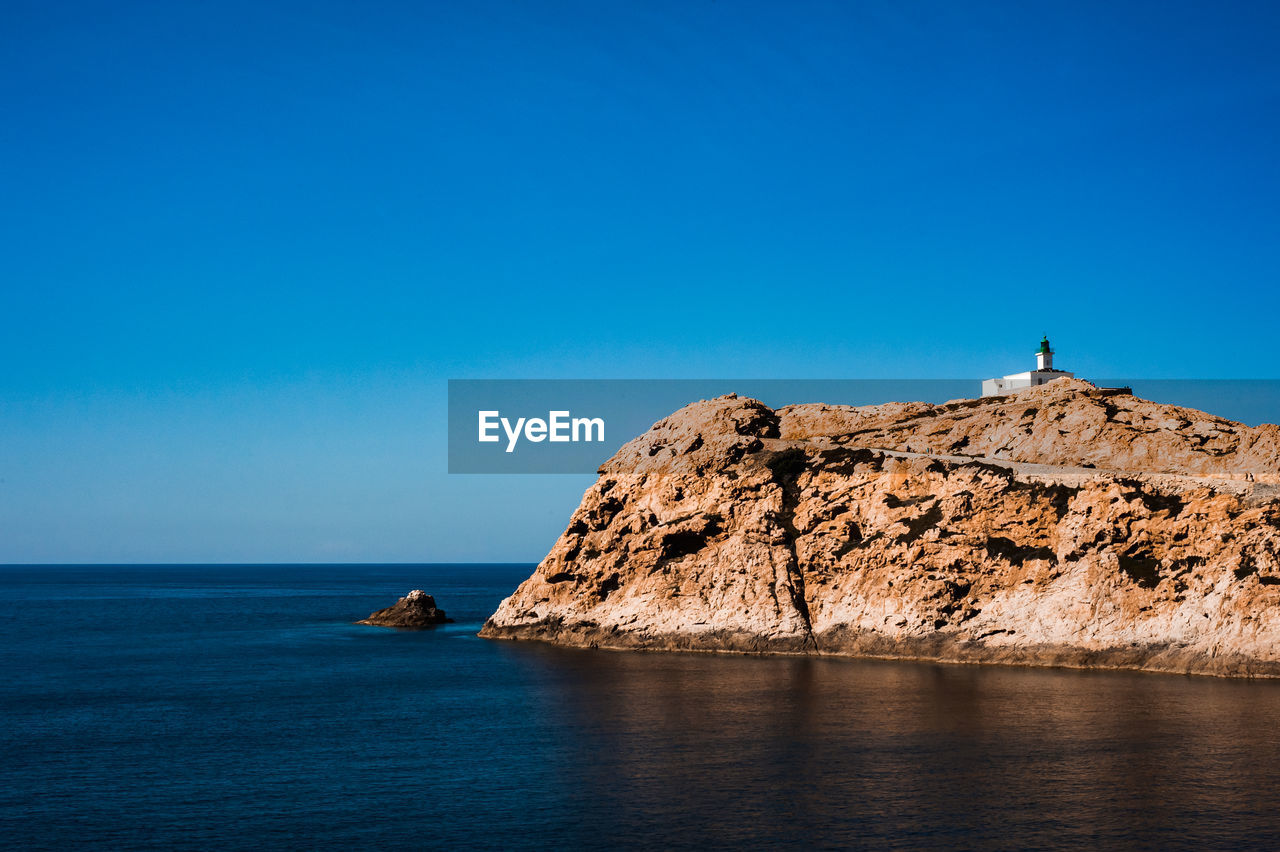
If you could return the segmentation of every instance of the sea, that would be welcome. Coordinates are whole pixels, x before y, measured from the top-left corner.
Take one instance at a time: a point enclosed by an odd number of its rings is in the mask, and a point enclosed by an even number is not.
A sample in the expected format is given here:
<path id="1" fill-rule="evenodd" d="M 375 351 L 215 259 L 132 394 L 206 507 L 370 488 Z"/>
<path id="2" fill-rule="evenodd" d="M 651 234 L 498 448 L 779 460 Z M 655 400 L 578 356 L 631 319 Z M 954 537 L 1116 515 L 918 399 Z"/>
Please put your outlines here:
<path id="1" fill-rule="evenodd" d="M 1280 849 L 1280 683 L 1149 674 L 828 659 L 584 650 L 478 639 L 481 623 L 534 567 L 530 565 L 389 565 L 0 566 L 0 846 L 6 849 L 813 849 Z M 415 588 L 426 589 L 457 622 L 422 631 L 394 630 L 353 623 Z"/>

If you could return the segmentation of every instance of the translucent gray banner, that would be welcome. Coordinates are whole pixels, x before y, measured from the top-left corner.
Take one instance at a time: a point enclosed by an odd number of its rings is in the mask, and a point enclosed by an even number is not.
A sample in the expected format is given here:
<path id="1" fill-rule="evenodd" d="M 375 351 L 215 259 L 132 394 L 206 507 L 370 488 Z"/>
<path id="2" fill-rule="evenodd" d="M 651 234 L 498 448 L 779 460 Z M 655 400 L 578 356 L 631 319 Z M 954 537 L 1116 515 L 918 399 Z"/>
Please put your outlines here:
<path id="1" fill-rule="evenodd" d="M 626 442 L 648 430 L 654 423 L 690 403 L 732 393 L 759 400 L 772 408 L 801 403 L 860 406 L 893 402 L 943 402 L 980 396 L 980 381 L 960 379 L 870 380 L 691 379 L 687 380 L 450 380 L 448 384 L 448 470 L 458 474 L 491 473 L 593 473 Z M 1101 387 L 1129 387 L 1141 398 L 1198 409 L 1249 425 L 1280 422 L 1280 380 L 1218 380 L 1116 379 L 1095 381 Z"/>

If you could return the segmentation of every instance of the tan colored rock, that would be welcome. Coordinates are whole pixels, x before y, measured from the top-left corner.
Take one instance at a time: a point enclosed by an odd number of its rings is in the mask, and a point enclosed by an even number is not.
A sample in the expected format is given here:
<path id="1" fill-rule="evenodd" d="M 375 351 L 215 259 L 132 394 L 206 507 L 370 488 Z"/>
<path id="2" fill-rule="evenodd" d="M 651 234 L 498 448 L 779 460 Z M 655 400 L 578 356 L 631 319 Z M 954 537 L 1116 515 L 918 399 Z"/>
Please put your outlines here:
<path id="1" fill-rule="evenodd" d="M 1192 410 L 1160 405 L 1070 379 L 1004 397 L 933 405 L 910 403 L 857 408 L 809 405 L 773 410 L 754 400 L 727 397 L 688 405 L 624 446 L 601 470 L 558 542 L 536 570 L 487 622 L 481 635 L 604 647 L 831 654 L 1145 669 L 1231 675 L 1280 675 L 1280 476 L 1280 430 L 1270 425 L 1254 429 Z"/>
<path id="2" fill-rule="evenodd" d="M 1249 473 L 1280 482 L 1280 426 L 1268 424 L 1253 428 L 1192 409 L 1140 400 L 1128 393 L 1096 388 L 1086 381 L 1064 378 L 1011 395 L 954 401 L 941 405 L 914 403 L 859 407 L 814 405 L 789 406 L 779 410 L 781 438 L 796 439 L 841 435 L 846 443 L 872 447 L 1060 465 L 1084 466 L 1127 471 L 1160 472 L 1245 478 Z"/>

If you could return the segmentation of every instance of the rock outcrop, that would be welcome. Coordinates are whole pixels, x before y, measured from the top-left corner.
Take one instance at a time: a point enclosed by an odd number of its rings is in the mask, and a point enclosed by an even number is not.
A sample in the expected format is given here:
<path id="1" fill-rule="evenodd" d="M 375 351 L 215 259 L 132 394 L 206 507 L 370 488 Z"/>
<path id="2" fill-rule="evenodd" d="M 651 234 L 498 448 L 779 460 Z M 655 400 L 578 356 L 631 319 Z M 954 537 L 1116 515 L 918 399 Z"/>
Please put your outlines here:
<path id="1" fill-rule="evenodd" d="M 422 590 L 412 590 L 409 594 L 401 598 L 392 606 L 375 612 L 357 623 L 379 626 L 403 628 L 418 628 L 453 622 L 443 610 L 437 608 L 433 597 Z"/>
<path id="2" fill-rule="evenodd" d="M 1142 669 L 1227 675 L 1280 676 L 1280 427 L 1245 425 L 1065 379 L 1008 396 L 935 405 L 911 403 L 864 407 L 804 405 L 772 410 L 758 401 L 731 396 L 690 404 L 626 445 L 606 463 L 548 556 L 486 623 L 481 636 L 615 648 L 794 653 Z"/>

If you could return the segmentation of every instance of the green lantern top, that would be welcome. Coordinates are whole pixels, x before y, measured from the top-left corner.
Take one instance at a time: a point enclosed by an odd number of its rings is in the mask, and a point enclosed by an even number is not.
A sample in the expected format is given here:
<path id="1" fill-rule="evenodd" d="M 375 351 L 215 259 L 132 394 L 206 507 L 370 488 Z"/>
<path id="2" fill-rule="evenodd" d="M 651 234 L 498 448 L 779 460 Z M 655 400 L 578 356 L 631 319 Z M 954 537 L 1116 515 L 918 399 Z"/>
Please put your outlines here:
<path id="1" fill-rule="evenodd" d="M 1037 350 L 1037 354 L 1051 354 L 1050 343 L 1046 335 L 1041 341 L 1039 349 Z"/>

